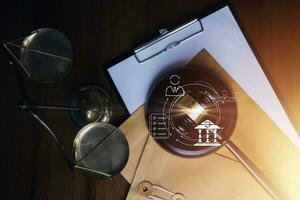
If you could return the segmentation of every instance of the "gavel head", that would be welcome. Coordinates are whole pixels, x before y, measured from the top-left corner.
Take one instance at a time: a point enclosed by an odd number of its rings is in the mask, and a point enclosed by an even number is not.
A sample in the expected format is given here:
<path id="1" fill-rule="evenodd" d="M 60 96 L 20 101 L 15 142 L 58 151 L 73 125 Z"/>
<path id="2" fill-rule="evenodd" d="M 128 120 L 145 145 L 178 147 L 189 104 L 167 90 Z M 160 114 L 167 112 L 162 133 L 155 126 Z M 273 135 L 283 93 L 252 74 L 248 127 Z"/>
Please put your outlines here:
<path id="1" fill-rule="evenodd" d="M 181 68 L 165 75 L 159 80 L 155 82 L 149 93 L 148 99 L 146 103 L 146 116 L 150 133 L 160 146 L 177 155 L 189 157 L 196 157 L 206 155 L 215 151 L 221 147 L 232 134 L 236 123 L 237 115 L 237 105 L 232 91 L 218 75 L 205 69 L 188 67 L 190 68 Z M 174 86 L 174 77 L 177 77 L 176 84 Z"/>

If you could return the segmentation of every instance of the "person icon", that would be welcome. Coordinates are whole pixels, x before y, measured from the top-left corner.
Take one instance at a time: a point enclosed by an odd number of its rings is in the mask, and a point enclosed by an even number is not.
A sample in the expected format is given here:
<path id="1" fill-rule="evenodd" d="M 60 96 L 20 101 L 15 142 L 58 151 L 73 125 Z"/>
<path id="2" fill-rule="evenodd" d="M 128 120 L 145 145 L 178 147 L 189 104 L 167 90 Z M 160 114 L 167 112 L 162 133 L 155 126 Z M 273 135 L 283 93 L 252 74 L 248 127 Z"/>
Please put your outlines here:
<path id="1" fill-rule="evenodd" d="M 169 80 L 171 85 L 170 84 L 167 88 L 166 86 L 165 95 L 167 97 L 182 96 L 186 93 L 185 92 L 182 86 L 178 85 L 180 84 L 180 77 L 177 75 L 172 75 Z"/>

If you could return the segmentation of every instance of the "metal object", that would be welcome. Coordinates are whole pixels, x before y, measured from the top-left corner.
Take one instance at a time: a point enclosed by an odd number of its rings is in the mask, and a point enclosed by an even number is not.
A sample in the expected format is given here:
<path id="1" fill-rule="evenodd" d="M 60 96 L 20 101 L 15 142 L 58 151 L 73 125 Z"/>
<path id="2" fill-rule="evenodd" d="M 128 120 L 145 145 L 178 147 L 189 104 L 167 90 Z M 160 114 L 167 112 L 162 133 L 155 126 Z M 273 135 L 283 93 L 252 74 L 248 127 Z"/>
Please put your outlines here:
<path id="1" fill-rule="evenodd" d="M 97 86 L 93 85 L 88 85 L 80 88 L 71 94 L 68 101 L 68 105 L 65 106 L 61 105 L 51 105 L 37 104 L 27 99 L 25 102 L 18 104 L 18 107 L 24 110 L 31 109 L 53 110 L 64 111 L 68 111 L 70 117 L 72 121 L 80 128 L 87 124 L 94 122 L 109 122 L 112 112 L 111 104 L 111 100 L 108 94 L 104 90 Z"/>
<path id="2" fill-rule="evenodd" d="M 69 115 L 72 120 L 77 127 L 82 127 L 87 124 L 94 122 L 109 122 L 110 118 L 112 114 L 111 100 L 109 95 L 104 90 L 97 86 L 92 85 L 88 85 L 79 88 L 79 89 L 73 92 L 69 98 L 68 103 L 69 107 L 76 108 L 81 108 L 82 112 L 79 112 L 75 110 L 69 110 Z"/>
<path id="3" fill-rule="evenodd" d="M 127 141 L 125 137 L 119 129 L 110 124 L 98 122 L 96 122 L 87 125 L 80 130 L 75 139 L 73 145 L 75 158 L 74 162 L 76 168 L 83 170 L 88 173 L 106 177 L 110 177 L 116 175 L 123 169 L 127 162 L 129 154 L 129 147 Z"/>
<path id="4" fill-rule="evenodd" d="M 159 30 L 160 36 L 149 42 L 135 49 L 134 50 L 134 55 L 138 62 L 142 63 L 150 59 L 159 55 L 164 52 L 168 51 L 169 50 L 173 47 L 178 45 L 183 42 L 204 31 L 204 29 L 202 23 L 200 19 L 194 19 L 174 29 L 169 31 L 165 28 Z M 165 46 L 162 47 L 159 43 L 161 41 L 177 33 L 181 33 L 182 34 L 182 38 L 180 40 L 169 43 Z M 148 47 L 156 47 L 160 49 L 157 53 L 153 53 L 153 51 L 149 52 L 151 55 L 146 58 L 141 58 L 140 59 L 139 54 L 144 52 L 142 51 L 148 51 L 146 50 L 150 48 Z M 193 32 L 190 30 L 186 31 L 187 27 L 188 28 L 193 26 L 194 28 Z"/>
<path id="5" fill-rule="evenodd" d="M 168 74 L 155 84 L 150 93 L 146 106 L 147 118 L 154 113 L 162 113 L 165 115 L 164 122 L 168 129 L 170 137 L 166 139 L 154 139 L 164 148 L 177 155 L 188 157 L 206 155 L 214 152 L 224 144 L 255 179 L 268 193 L 275 200 L 281 199 L 274 189 L 271 183 L 247 156 L 235 145 L 229 139 L 234 129 L 237 118 L 237 105 L 233 98 L 227 99 L 220 95 L 225 90 L 228 97 L 233 96 L 230 88 L 215 74 L 206 70 L 202 70 L 198 68 L 194 69 L 192 67 L 188 68 L 180 69 L 170 74 Z M 208 119 L 221 126 L 221 131 L 214 137 L 219 141 L 220 146 L 202 146 L 195 145 L 195 138 L 198 134 L 194 134 L 194 130 L 203 119 Z M 166 97 L 164 89 L 168 87 L 170 76 L 171 78 L 173 73 L 181 77 L 181 86 L 184 90 L 185 94 L 172 97 Z M 191 141 L 191 144 L 186 142 L 184 141 Z M 201 138 L 200 132 L 198 137 Z M 192 109 L 197 109 L 196 111 Z"/>
<path id="6" fill-rule="evenodd" d="M 111 177 L 119 173 L 124 167 L 127 162 L 129 153 L 129 149 L 127 141 L 124 135 L 116 128 L 112 125 L 105 123 L 95 122 L 97 123 L 92 123 L 86 126 L 79 131 L 74 141 L 74 161 L 72 162 L 65 152 L 64 146 L 61 142 L 58 137 L 52 129 L 48 126 L 46 122 L 33 111 L 32 108 L 36 108 L 35 106 L 31 106 L 26 104 L 21 105 L 22 109 L 27 111 L 46 129 L 54 141 L 61 153 L 71 172 L 73 172 L 75 168 L 79 169 L 89 174 L 95 175 L 99 177 Z M 61 108 L 69 110 L 69 107 L 57 107 L 60 111 Z M 41 106 L 44 108 L 48 109 L 48 106 Z M 49 109 L 53 109 L 51 105 Z"/>
<path id="7" fill-rule="evenodd" d="M 54 29 L 48 28 L 42 28 L 33 32 L 28 36 L 24 39 L 21 46 L 11 43 L 9 44 L 20 48 L 20 60 L 22 64 L 26 67 L 32 79 L 41 82 L 49 83 L 54 82 L 61 80 L 70 69 L 72 62 L 72 47 L 68 39 L 60 32 Z"/>
<path id="8" fill-rule="evenodd" d="M 81 170 L 88 174 L 103 178 L 104 177 L 110 177 L 114 176 L 120 172 L 125 166 L 128 160 L 129 154 L 129 147 L 126 139 L 122 132 L 111 124 L 96 122 L 97 123 L 92 123 L 86 126 L 79 131 L 74 141 L 73 148 L 74 146 L 74 161 L 72 162 L 66 153 L 63 145 L 53 130 L 47 125 L 45 121 L 40 118 L 31 108 L 27 108 L 27 111 L 47 130 L 57 146 L 61 153 L 71 172 L 76 168 Z"/>
<path id="9" fill-rule="evenodd" d="M 28 103 L 20 103 L 22 104 L 18 104 L 18 107 L 25 110 L 28 109 L 37 109 L 50 110 L 54 110 L 71 111 L 82 111 L 83 109 L 79 107 L 62 106 L 54 105 L 44 105 Z"/>
<path id="10" fill-rule="evenodd" d="M 24 71 L 28 78 L 32 77 L 31 76 L 29 72 L 25 66 L 23 64 L 9 48 L 7 43 L 5 42 L 1 42 L 1 46 L 0 46 L 2 50 L 6 55 L 8 57 L 9 61 L 10 64 L 16 66 L 14 67 L 19 67 Z M 18 68 L 17 70 L 19 70 Z"/>
<path id="11" fill-rule="evenodd" d="M 62 79 L 70 69 L 72 64 L 72 47 L 68 39 L 60 32 L 54 29 L 48 28 L 42 28 L 34 31 L 27 36 L 19 38 L 15 40 L 8 42 L 1 42 L 0 46 L 9 59 L 11 64 L 22 69 L 26 73 L 27 77 L 39 82 L 50 83 L 58 81 Z M 16 53 L 11 47 L 18 49 Z"/>
<path id="12" fill-rule="evenodd" d="M 141 182 L 138 187 L 139 193 L 141 194 L 145 197 L 152 200 L 185 200 L 185 198 L 183 194 L 177 193 L 172 192 L 158 185 L 154 185 L 151 183 L 147 181 L 143 181 L 145 182 Z"/>
<path id="13" fill-rule="evenodd" d="M 112 125 L 98 122 L 90 124 L 80 130 L 74 141 L 74 162 L 72 162 L 65 151 L 63 144 L 55 133 L 45 121 L 35 113 L 35 109 L 56 110 L 69 111 L 71 116 L 75 116 L 74 120 L 78 123 L 76 116 L 84 117 L 80 125 L 91 122 L 98 121 L 108 121 L 111 114 L 111 102 L 108 94 L 103 90 L 96 86 L 86 86 L 79 89 L 70 99 L 71 106 L 45 105 L 35 104 L 27 95 L 19 69 L 23 69 L 27 76 L 41 82 L 52 82 L 60 80 L 65 74 L 71 66 L 71 62 L 72 50 L 69 41 L 59 32 L 53 29 L 38 29 L 24 39 L 24 37 L 18 39 L 11 42 L 1 42 L 0 48 L 7 55 L 10 64 L 15 67 L 18 86 L 19 91 L 23 101 L 18 107 L 27 112 L 45 128 L 55 143 L 61 153 L 71 172 L 73 172 L 75 168 L 83 170 L 87 173 L 103 177 L 110 177 L 115 175 L 121 171 L 127 162 L 129 153 L 129 149 L 127 141 L 124 135 Z M 21 62 L 8 47 L 8 45 L 20 48 L 20 52 Z M 13 42 L 23 40 L 22 45 L 18 45 Z"/>
<path id="14" fill-rule="evenodd" d="M 68 166 L 71 171 L 72 173 L 74 169 L 74 168 L 73 164 L 67 155 L 64 149 L 64 146 L 59 139 L 52 129 L 48 126 L 44 120 L 42 120 L 35 112 L 30 109 L 28 109 L 29 113 L 47 130 L 50 134 L 50 135 L 53 139 L 58 148 L 62 154 L 64 159 Z"/>

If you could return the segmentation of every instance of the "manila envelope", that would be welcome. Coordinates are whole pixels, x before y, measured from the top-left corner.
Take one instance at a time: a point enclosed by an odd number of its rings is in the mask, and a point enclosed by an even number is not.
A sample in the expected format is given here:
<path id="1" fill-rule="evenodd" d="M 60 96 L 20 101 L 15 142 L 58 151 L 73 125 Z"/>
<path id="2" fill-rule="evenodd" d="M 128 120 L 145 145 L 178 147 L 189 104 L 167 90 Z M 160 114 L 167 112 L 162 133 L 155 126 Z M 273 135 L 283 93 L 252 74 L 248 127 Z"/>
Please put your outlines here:
<path id="1" fill-rule="evenodd" d="M 143 197 L 138 189 L 138 185 L 144 181 L 149 181 L 155 185 L 159 185 L 173 192 L 182 193 L 189 200 L 207 199 L 212 200 L 254 200 L 265 200 L 272 199 L 268 194 L 226 148 L 222 147 L 217 153 L 198 158 L 185 158 L 176 156 L 169 153 L 164 150 L 149 136 L 149 132 L 145 121 L 144 108 L 142 107 L 127 120 L 120 127 L 128 139 L 130 150 L 129 161 L 121 174 L 132 184 L 127 197 L 128 200 L 142 200 L 147 198 Z M 223 69 L 213 58 L 207 51 L 203 50 L 191 61 L 190 65 L 197 66 L 203 66 L 219 74 L 232 88 L 237 100 L 238 108 L 238 117 L 237 124 L 231 139 L 248 157 L 262 172 L 272 184 L 274 188 L 283 200 L 296 200 L 300 199 L 300 151 L 288 138 L 246 94 L 238 85 Z"/>

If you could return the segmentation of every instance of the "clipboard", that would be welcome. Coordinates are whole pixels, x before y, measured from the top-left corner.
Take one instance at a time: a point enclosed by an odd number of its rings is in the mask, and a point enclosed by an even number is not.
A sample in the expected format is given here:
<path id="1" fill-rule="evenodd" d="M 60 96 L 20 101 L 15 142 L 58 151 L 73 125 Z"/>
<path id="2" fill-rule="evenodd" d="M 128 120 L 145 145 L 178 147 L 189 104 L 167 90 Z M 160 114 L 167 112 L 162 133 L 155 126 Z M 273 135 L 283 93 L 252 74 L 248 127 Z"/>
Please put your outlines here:
<path id="1" fill-rule="evenodd" d="M 127 58 L 112 66 L 107 67 L 107 74 L 114 86 L 126 111 L 131 114 L 139 108 L 146 100 L 149 89 L 160 74 L 185 65 L 204 48 L 208 50 L 216 60 L 224 69 L 241 87 L 253 100 L 270 118 L 294 144 L 300 148 L 300 140 L 299 136 L 271 85 L 261 66 L 243 34 L 228 5 L 226 5 L 213 12 L 201 18 L 196 18 L 170 31 L 162 29 L 159 37 L 135 49 L 133 54 Z"/>

